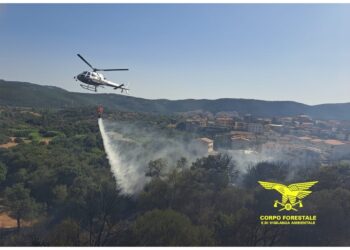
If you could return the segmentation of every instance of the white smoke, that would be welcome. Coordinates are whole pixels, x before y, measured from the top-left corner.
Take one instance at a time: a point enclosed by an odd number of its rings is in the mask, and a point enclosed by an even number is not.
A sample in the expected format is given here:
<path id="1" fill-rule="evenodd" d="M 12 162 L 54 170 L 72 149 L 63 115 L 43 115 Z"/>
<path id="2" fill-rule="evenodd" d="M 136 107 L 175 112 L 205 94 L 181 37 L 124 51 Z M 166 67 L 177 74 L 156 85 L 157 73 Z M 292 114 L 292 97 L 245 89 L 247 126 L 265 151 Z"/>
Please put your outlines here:
<path id="1" fill-rule="evenodd" d="M 223 150 L 223 151 L 234 159 L 235 162 L 238 170 L 241 172 L 239 173 L 244 173 L 251 167 L 259 163 L 260 162 L 274 162 L 279 161 L 280 157 L 279 153 L 271 154 L 267 154 L 253 150 L 249 149 L 245 149 L 247 150 Z"/>
<path id="2" fill-rule="evenodd" d="M 102 137 L 104 146 L 111 168 L 111 170 L 122 193 L 127 194 L 133 194 L 139 192 L 150 179 L 145 176 L 148 164 L 151 160 L 155 160 L 160 158 L 165 159 L 168 163 L 168 169 L 164 171 L 169 171 L 181 157 L 185 157 L 189 164 L 200 157 L 205 156 L 205 153 L 194 140 L 179 135 L 167 134 L 163 131 L 154 127 L 147 127 L 140 125 L 131 124 L 126 122 L 116 122 L 106 121 L 100 118 L 98 122 Z"/>
<path id="3" fill-rule="evenodd" d="M 288 144 L 275 142 L 276 143 L 266 143 L 262 145 L 258 148 L 252 148 L 244 150 L 222 150 L 229 155 L 235 160 L 237 167 L 241 173 L 245 173 L 250 167 L 255 165 L 261 162 L 282 163 L 290 167 L 295 170 L 301 167 L 311 167 L 319 165 L 323 158 L 322 152 L 314 148 L 310 148 L 302 147 L 299 145 Z"/>
<path id="4" fill-rule="evenodd" d="M 134 194 L 139 192 L 150 179 L 145 176 L 149 162 L 160 158 L 165 159 L 168 163 L 168 171 L 176 166 L 176 162 L 182 157 L 187 158 L 189 167 L 197 158 L 205 156 L 207 152 L 203 152 L 203 148 L 198 145 L 195 140 L 178 131 L 174 130 L 161 129 L 159 126 L 147 125 L 142 122 L 108 121 L 100 119 L 98 120 L 104 146 L 111 168 L 113 174 L 119 187 L 124 194 Z M 309 167 L 313 165 L 317 165 L 321 159 L 321 153 L 296 145 L 284 144 L 278 143 L 265 143 L 258 148 L 254 147 L 248 150 L 226 150 L 222 149 L 218 152 L 226 153 L 232 157 L 241 173 L 245 173 L 249 167 L 263 161 L 274 162 L 282 162 L 296 169 L 300 167 Z"/>

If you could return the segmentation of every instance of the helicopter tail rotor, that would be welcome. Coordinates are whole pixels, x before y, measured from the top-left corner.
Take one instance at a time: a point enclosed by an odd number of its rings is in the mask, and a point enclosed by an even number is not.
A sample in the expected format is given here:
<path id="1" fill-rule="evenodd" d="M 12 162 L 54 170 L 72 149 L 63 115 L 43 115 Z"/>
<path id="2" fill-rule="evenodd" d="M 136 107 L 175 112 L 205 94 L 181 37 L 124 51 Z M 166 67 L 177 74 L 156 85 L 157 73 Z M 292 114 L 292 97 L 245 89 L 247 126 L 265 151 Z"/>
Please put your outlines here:
<path id="1" fill-rule="evenodd" d="M 124 84 L 121 84 L 121 88 L 120 86 L 121 90 L 121 93 L 124 93 L 125 91 L 125 94 L 128 94 L 130 89 L 128 88 L 130 87 Z"/>
<path id="2" fill-rule="evenodd" d="M 121 93 L 124 93 L 125 91 L 125 94 L 129 94 L 129 89 L 123 89 L 122 88 Z"/>

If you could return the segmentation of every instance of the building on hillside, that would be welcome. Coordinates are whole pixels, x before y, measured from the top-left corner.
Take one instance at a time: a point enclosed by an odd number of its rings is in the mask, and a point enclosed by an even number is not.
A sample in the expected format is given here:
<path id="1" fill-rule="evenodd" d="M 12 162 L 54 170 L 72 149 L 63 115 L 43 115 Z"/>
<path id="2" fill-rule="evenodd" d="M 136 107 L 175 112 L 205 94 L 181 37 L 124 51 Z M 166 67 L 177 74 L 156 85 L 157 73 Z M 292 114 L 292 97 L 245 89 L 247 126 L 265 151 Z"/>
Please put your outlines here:
<path id="1" fill-rule="evenodd" d="M 296 120 L 300 122 L 301 123 L 310 123 L 312 122 L 312 118 L 310 116 L 306 115 L 298 115 L 296 118 Z"/>
<path id="2" fill-rule="evenodd" d="M 329 150 L 330 154 L 330 158 L 334 160 L 345 159 L 350 159 L 350 143 L 344 142 L 342 142 L 338 140 L 324 140 L 324 142 L 327 146 Z"/>
<path id="3" fill-rule="evenodd" d="M 214 149 L 217 150 L 221 148 L 222 149 L 230 149 L 231 147 L 231 134 L 227 133 L 223 133 L 225 134 L 219 134 L 215 135 L 214 140 Z"/>
<path id="4" fill-rule="evenodd" d="M 264 131 L 265 130 L 263 124 L 257 123 L 249 123 L 248 126 L 248 132 L 259 134 L 262 134 Z"/>
<path id="5" fill-rule="evenodd" d="M 187 119 L 185 122 L 185 130 L 190 131 L 194 131 L 201 127 L 206 127 L 207 125 L 207 120 L 205 119 Z"/>
<path id="6" fill-rule="evenodd" d="M 212 153 L 214 150 L 214 141 L 211 139 L 203 137 L 204 138 L 199 138 L 196 140 L 198 144 L 200 151 L 207 154 L 208 153 Z"/>
<path id="7" fill-rule="evenodd" d="M 336 139 L 339 140 L 346 140 L 347 139 L 347 135 L 344 133 L 338 132 L 340 133 L 335 134 Z"/>
<path id="8" fill-rule="evenodd" d="M 282 133 L 284 129 L 284 125 L 278 124 L 270 124 L 266 126 L 268 127 L 267 128 L 273 131 L 280 133 Z"/>
<path id="9" fill-rule="evenodd" d="M 244 118 L 244 122 L 251 123 L 249 122 L 253 122 L 254 118 L 251 114 L 245 114 L 243 120 Z"/>
<path id="10" fill-rule="evenodd" d="M 251 143 L 250 139 L 247 138 L 242 136 L 236 135 L 231 137 L 231 148 L 234 150 L 238 150 L 245 149 L 249 148 Z"/>
<path id="11" fill-rule="evenodd" d="M 235 122 L 234 125 L 233 129 L 235 130 L 242 131 L 246 131 L 248 127 L 248 124 L 244 122 Z"/>
<path id="12" fill-rule="evenodd" d="M 232 128 L 234 124 L 234 122 L 233 118 L 229 117 L 217 117 L 215 120 L 215 125 L 219 127 L 230 128 Z"/>

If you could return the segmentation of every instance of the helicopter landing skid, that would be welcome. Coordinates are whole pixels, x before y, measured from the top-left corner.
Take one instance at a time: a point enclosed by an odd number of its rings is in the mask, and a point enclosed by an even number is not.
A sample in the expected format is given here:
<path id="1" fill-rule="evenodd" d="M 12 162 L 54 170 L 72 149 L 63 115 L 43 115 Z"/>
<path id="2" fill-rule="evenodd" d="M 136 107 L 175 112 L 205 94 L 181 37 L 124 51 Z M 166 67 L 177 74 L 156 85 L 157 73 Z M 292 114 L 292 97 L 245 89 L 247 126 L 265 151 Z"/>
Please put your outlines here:
<path id="1" fill-rule="evenodd" d="M 97 92 L 97 86 L 93 86 L 82 84 L 80 84 L 81 87 L 87 90 Z"/>

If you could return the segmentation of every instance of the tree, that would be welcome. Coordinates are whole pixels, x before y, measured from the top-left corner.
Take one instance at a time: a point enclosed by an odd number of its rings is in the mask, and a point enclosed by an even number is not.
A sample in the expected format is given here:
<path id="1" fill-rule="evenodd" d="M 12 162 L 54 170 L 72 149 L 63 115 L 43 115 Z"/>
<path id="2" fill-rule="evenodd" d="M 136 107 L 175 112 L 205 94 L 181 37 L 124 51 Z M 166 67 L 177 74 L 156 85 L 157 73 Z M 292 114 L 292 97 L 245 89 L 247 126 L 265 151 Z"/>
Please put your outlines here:
<path id="1" fill-rule="evenodd" d="M 67 199 L 68 195 L 67 186 L 65 185 L 56 185 L 52 190 L 52 192 L 54 196 L 54 201 L 58 204 L 62 203 Z"/>
<path id="2" fill-rule="evenodd" d="M 0 162 L 0 183 L 4 181 L 6 179 L 7 169 L 6 165 L 4 163 Z"/>
<path id="3" fill-rule="evenodd" d="M 177 161 L 176 166 L 177 169 L 181 169 L 181 170 L 187 167 L 188 161 L 185 157 L 182 157 Z"/>
<path id="4" fill-rule="evenodd" d="M 21 220 L 26 219 L 30 219 L 34 217 L 39 211 L 40 207 L 30 195 L 30 190 L 24 187 L 23 183 L 19 183 L 11 187 L 6 188 L 5 193 L 5 204 L 11 216 L 17 220 L 17 227 L 19 232 L 21 225 Z"/>
<path id="5" fill-rule="evenodd" d="M 286 178 L 289 171 L 287 170 L 289 170 L 288 166 L 282 163 L 261 162 L 249 168 L 247 172 L 243 178 L 243 183 L 246 187 L 251 188 L 258 186 L 258 181 L 276 181 L 283 182 Z"/>
<path id="6" fill-rule="evenodd" d="M 208 229 L 202 227 L 194 226 L 186 216 L 173 210 L 160 210 L 156 209 L 145 213 L 144 215 L 138 217 L 133 226 L 132 231 L 137 245 L 144 246 L 174 246 L 207 245 L 213 244 L 213 241 L 211 233 Z"/>
<path id="7" fill-rule="evenodd" d="M 221 189 L 227 187 L 228 184 L 233 182 L 238 175 L 238 171 L 235 164 L 230 157 L 226 154 L 220 154 L 216 155 L 210 155 L 206 157 L 201 158 L 192 164 L 191 169 L 192 170 L 201 172 L 202 181 L 208 183 L 206 184 L 213 185 L 217 189 Z"/>
<path id="8" fill-rule="evenodd" d="M 164 169 L 167 167 L 167 163 L 166 160 L 162 159 L 157 159 L 153 161 L 151 161 L 149 162 L 148 167 L 148 171 L 146 172 L 146 176 L 158 178 L 160 178 L 163 174 Z"/>
<path id="9" fill-rule="evenodd" d="M 127 212 L 133 212 L 128 197 L 120 196 L 119 191 L 116 187 L 114 182 L 103 180 L 95 181 L 90 178 L 78 178 L 75 183 L 69 194 L 69 199 L 67 202 L 71 205 L 67 207 L 66 214 L 71 214 L 72 218 L 80 222 L 81 228 L 88 233 L 88 245 L 95 246 L 105 245 L 110 240 L 111 234 L 120 219 L 128 216 Z"/>
<path id="10" fill-rule="evenodd" d="M 312 173 L 310 178 L 319 181 L 319 183 L 315 186 L 315 190 L 330 189 L 334 189 L 338 187 L 342 187 L 346 189 L 350 189 L 350 165 L 344 164 L 339 164 L 337 165 L 325 166 L 315 170 L 314 173 Z"/>
<path id="11" fill-rule="evenodd" d="M 47 237 L 47 241 L 53 246 L 78 246 L 82 243 L 81 242 L 80 228 L 78 223 L 71 219 L 68 219 L 64 220 L 53 228 L 53 229 L 49 231 L 49 233 Z"/>
<path id="12" fill-rule="evenodd" d="M 350 230 L 348 226 L 350 222 L 350 191 L 342 188 L 337 188 L 335 189 L 325 189 L 313 192 L 307 199 L 305 202 L 304 214 L 313 214 L 317 215 L 316 225 L 312 226 L 312 230 L 310 230 L 310 226 L 303 226 L 297 230 L 290 228 L 285 241 L 284 244 L 298 246 L 346 246 L 350 244 L 349 236 Z"/>
<path id="13" fill-rule="evenodd" d="M 22 138 L 18 137 L 17 136 L 14 140 L 14 142 L 20 144 L 18 143 L 23 143 L 24 141 Z"/>
<path id="14" fill-rule="evenodd" d="M 167 182 L 163 180 L 156 178 L 158 179 L 154 179 L 147 184 L 144 188 L 143 192 L 141 192 L 138 198 L 139 203 L 139 208 L 143 210 L 148 210 L 156 208 L 163 209 L 167 208 L 169 205 L 170 200 L 169 191 L 169 187 Z"/>
<path id="15" fill-rule="evenodd" d="M 3 134 L 0 134 L 0 144 L 4 144 L 10 141 L 10 138 L 7 136 Z"/>

